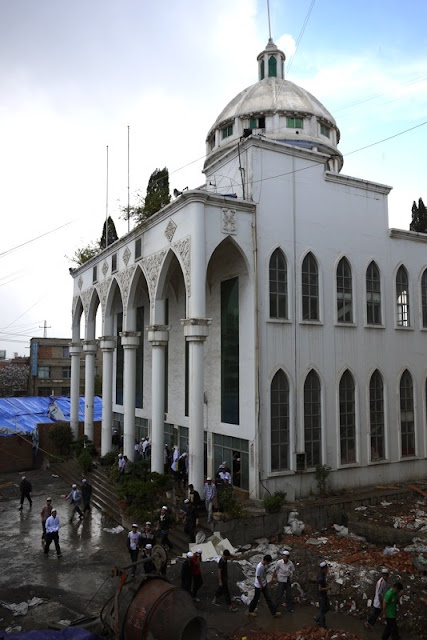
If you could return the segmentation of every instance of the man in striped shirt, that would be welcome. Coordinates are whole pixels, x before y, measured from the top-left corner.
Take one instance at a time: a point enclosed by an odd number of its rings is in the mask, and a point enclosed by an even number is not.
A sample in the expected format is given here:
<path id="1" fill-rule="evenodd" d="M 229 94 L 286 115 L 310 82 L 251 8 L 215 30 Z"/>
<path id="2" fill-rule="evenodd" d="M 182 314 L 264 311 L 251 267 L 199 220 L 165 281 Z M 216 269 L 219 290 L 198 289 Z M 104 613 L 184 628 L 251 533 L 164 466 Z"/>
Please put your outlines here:
<path id="1" fill-rule="evenodd" d="M 208 518 L 208 523 L 213 521 L 213 504 L 216 494 L 216 488 L 212 481 L 211 477 L 207 477 L 206 482 L 204 486 L 204 494 L 205 506 Z"/>

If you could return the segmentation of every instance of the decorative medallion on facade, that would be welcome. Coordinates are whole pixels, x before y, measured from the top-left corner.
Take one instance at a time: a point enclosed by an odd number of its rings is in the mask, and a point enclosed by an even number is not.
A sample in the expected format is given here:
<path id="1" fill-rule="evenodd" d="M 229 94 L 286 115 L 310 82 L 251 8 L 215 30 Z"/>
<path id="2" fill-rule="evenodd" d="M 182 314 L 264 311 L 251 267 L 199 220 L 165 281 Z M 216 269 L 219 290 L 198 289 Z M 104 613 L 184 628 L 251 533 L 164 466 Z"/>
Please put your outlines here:
<path id="1" fill-rule="evenodd" d="M 129 248 L 127 247 L 126 247 L 123 253 L 123 260 L 126 266 L 127 266 L 128 263 L 131 256 L 131 252 Z"/>
<path id="2" fill-rule="evenodd" d="M 177 226 L 174 222 L 173 220 L 169 220 L 169 221 L 164 234 L 168 241 L 171 242 L 175 233 Z"/>
<path id="3" fill-rule="evenodd" d="M 106 302 L 108 291 L 112 280 L 111 276 L 101 282 L 97 283 L 96 288 L 100 300 L 102 313 L 103 319 L 105 315 Z"/>
<path id="4" fill-rule="evenodd" d="M 186 285 L 187 291 L 187 295 L 190 296 L 191 294 L 191 278 L 190 274 L 191 260 L 190 254 L 191 244 L 191 240 L 190 235 L 182 240 L 173 245 L 177 251 L 181 259 L 184 272 L 184 277 Z"/>
<path id="5" fill-rule="evenodd" d="M 122 299 L 123 311 L 125 312 L 127 309 L 129 290 L 131 279 L 136 267 L 135 265 L 131 265 L 131 266 L 117 273 L 117 278 L 120 288 L 122 295 Z"/>
<path id="6" fill-rule="evenodd" d="M 142 259 L 144 260 L 142 261 L 149 289 L 151 305 L 152 307 L 154 306 L 155 294 L 158 278 L 159 271 L 163 262 L 166 252 L 164 250 L 158 253 L 154 254 Z"/>
<path id="7" fill-rule="evenodd" d="M 102 270 L 104 277 L 105 277 L 107 273 L 109 268 L 107 263 L 105 260 L 102 266 Z"/>
<path id="8" fill-rule="evenodd" d="M 83 279 L 81 275 L 80 276 L 78 280 L 78 286 L 80 290 L 82 289 L 83 281 Z"/>
<path id="9" fill-rule="evenodd" d="M 237 234 L 236 211 L 233 209 L 222 208 L 223 213 L 222 226 L 222 232 L 228 234 Z"/>

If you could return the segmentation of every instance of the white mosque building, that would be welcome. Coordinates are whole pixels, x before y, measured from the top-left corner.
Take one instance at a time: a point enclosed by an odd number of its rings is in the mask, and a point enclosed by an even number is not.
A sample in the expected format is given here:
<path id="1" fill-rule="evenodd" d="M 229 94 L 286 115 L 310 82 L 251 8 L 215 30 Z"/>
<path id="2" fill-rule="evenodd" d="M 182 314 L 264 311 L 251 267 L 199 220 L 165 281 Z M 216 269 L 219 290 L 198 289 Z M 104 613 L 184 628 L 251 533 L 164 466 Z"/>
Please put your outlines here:
<path id="1" fill-rule="evenodd" d="M 189 455 L 189 480 L 201 491 L 205 475 L 213 475 L 221 462 L 240 458 L 240 487 L 253 498 L 262 498 L 266 491 L 286 490 L 288 498 L 301 497 L 316 489 L 315 465 L 330 465 L 329 483 L 335 490 L 425 478 L 427 451 L 427 235 L 388 228 L 388 186 L 342 174 L 343 159 L 338 147 L 340 132 L 332 115 L 313 95 L 284 78 L 284 55 L 271 40 L 258 57 L 258 82 L 238 94 L 221 113 L 206 136 L 205 187 L 185 192 L 144 223 L 73 272 L 71 426 L 77 432 L 80 352 L 85 352 L 85 434 L 93 436 L 94 357 L 98 340 L 103 353 L 103 393 L 102 454 L 111 449 L 112 426 L 120 426 L 124 435 L 124 453 L 132 460 L 135 440 L 148 434 L 152 442 L 152 470 L 162 472 L 164 444 L 176 444 Z M 102 312 L 102 336 L 95 335 L 97 307 Z"/>

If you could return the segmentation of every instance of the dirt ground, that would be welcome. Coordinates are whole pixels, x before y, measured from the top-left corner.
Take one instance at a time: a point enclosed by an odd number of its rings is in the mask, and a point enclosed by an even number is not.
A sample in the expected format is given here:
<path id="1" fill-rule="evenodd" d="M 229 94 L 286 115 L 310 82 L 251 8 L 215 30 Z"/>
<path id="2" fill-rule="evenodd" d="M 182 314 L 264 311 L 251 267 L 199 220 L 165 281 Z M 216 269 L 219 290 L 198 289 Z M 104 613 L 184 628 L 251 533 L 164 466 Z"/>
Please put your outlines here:
<path id="1" fill-rule="evenodd" d="M 68 525 L 69 505 L 61 498 L 70 488 L 48 471 L 39 470 L 25 474 L 33 484 L 33 509 L 26 504 L 22 512 L 18 511 L 20 474 L 5 474 L 0 479 L 0 630 L 40 629 L 63 620 L 73 621 L 79 615 L 96 616 L 115 591 L 119 579 L 111 577 L 111 567 L 127 565 L 126 531 L 114 534 L 105 530 L 116 526 L 95 509 L 82 521 Z M 301 537 L 280 535 L 270 541 L 280 550 L 284 544 L 291 549 L 292 558 L 297 567 L 295 579 L 302 589 L 294 588 L 296 602 L 295 613 L 291 614 L 282 609 L 283 617 L 273 620 L 264 603 L 260 603 L 257 618 L 248 618 L 246 606 L 239 600 L 242 594 L 236 585 L 245 578 L 237 560 L 253 558 L 256 546 L 231 564 L 229 574 L 232 595 L 238 604 L 238 613 L 230 613 L 222 602 L 219 607 L 211 603 L 217 582 L 215 562 L 207 562 L 202 565 L 204 583 L 196 607 L 207 621 L 208 638 L 269 640 L 273 638 L 311 640 L 318 637 L 350 640 L 381 637 L 383 627 L 379 625 L 370 633 L 364 630 L 363 623 L 368 611 L 368 599 L 372 597 L 375 583 L 382 565 L 391 569 L 391 582 L 400 579 L 406 587 L 399 618 L 403 640 L 417 640 L 427 637 L 427 606 L 419 599 L 427 596 L 427 577 L 415 568 L 413 560 L 420 552 L 401 549 L 387 556 L 383 555 L 384 545 L 375 545 L 348 537 L 339 539 L 335 530 L 315 532 L 307 528 Z M 396 504 L 355 512 L 355 518 L 394 526 L 394 517 L 421 519 L 420 511 L 427 511 L 426 499 L 414 494 L 413 499 Z M 48 558 L 44 557 L 41 547 L 40 510 L 48 494 L 52 497 L 61 521 L 60 541 L 63 558 L 57 558 L 53 548 Z M 316 613 L 316 576 L 320 559 L 326 559 L 330 564 L 330 580 L 333 585 L 331 596 L 332 610 L 328 615 L 329 633 L 319 630 L 314 626 L 313 617 Z M 27 602 L 33 598 L 39 598 L 26 614 L 15 616 L 5 605 Z M 168 578 L 175 584 L 179 584 L 181 559 L 168 568 Z M 238 541 L 230 541 L 237 548 Z"/>

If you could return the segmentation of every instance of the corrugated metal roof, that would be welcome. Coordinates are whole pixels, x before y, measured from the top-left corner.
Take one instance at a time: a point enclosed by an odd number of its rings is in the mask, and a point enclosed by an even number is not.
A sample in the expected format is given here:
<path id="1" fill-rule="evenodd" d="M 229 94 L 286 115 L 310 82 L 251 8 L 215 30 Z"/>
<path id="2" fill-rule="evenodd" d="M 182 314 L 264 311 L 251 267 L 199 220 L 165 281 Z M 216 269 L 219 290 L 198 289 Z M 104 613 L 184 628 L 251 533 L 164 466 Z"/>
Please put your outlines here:
<path id="1" fill-rule="evenodd" d="M 49 407 L 52 401 L 52 397 L 20 397 L 16 398 L 0 398 L 0 436 L 5 436 L 19 434 L 31 434 L 38 424 L 55 423 L 57 420 L 52 419 L 49 414 Z M 70 397 L 59 396 L 54 398 L 58 408 L 63 414 L 66 422 L 70 420 Z M 94 420 L 98 421 L 102 419 L 102 398 L 95 395 L 94 402 Z M 79 420 L 84 422 L 85 401 L 85 397 L 79 397 Z"/>

